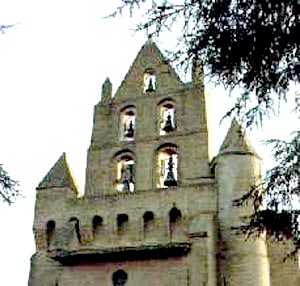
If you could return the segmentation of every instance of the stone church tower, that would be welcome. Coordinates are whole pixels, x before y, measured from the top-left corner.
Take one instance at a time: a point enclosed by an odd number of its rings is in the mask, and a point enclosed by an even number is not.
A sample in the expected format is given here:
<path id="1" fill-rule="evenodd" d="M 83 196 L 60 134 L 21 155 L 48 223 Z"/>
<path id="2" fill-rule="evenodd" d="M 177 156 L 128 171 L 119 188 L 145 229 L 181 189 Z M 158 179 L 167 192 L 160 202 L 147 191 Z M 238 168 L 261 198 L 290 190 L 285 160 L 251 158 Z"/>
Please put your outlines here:
<path id="1" fill-rule="evenodd" d="M 232 227 L 240 225 L 242 216 L 251 212 L 251 208 L 232 209 L 232 200 L 242 195 L 245 190 L 260 179 L 260 159 L 247 140 L 237 122 L 233 121 L 217 156 L 210 162 L 208 151 L 209 144 L 204 91 L 200 73 L 195 68 L 192 83 L 183 83 L 155 44 L 150 38 L 141 49 L 116 93 L 112 97 L 112 86 L 108 78 L 103 84 L 101 101 L 95 106 L 92 136 L 87 159 L 85 195 L 79 199 L 64 153 L 37 187 L 34 223 L 33 227 L 36 244 L 36 253 L 32 256 L 29 286 L 135 286 L 139 285 L 152 286 L 213 286 L 220 285 L 241 286 L 258 286 L 281 285 L 284 277 L 286 286 L 298 285 L 294 274 L 297 268 L 293 262 L 282 268 L 279 260 L 274 259 L 270 265 L 266 242 L 262 239 L 246 239 L 234 232 Z"/>

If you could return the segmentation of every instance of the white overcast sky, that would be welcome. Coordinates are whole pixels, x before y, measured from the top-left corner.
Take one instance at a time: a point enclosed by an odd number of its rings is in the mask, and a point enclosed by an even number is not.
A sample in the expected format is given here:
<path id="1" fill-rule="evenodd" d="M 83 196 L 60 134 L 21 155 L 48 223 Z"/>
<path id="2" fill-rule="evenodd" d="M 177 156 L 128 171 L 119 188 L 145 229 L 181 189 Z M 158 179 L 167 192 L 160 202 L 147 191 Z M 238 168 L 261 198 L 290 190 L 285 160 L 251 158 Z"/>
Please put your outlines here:
<path id="1" fill-rule="evenodd" d="M 146 35 L 142 32 L 135 34 L 133 30 L 137 19 L 122 18 L 110 19 L 102 18 L 112 11 L 119 1 L 89 0 L 0 0 L 0 24 L 18 24 L 0 36 L 0 122 L 1 129 L 0 161 L 11 176 L 19 181 L 24 195 L 12 207 L 0 203 L 0 285 L 26 286 L 28 280 L 30 257 L 34 252 L 34 242 L 32 233 L 35 187 L 63 152 L 67 152 L 67 158 L 80 189 L 84 188 L 86 153 L 90 140 L 94 105 L 100 100 L 101 86 L 106 77 L 110 77 L 115 92 L 140 48 L 146 40 Z M 260 145 L 260 140 L 272 137 L 286 138 L 299 121 L 288 113 L 284 118 L 267 121 L 263 129 L 250 134 L 253 144 L 262 157 L 269 161 L 266 149 Z M 218 149 L 229 125 L 228 120 L 219 127 L 219 120 L 231 103 L 222 89 L 210 90 L 210 106 L 209 113 L 212 130 L 214 153 Z M 156 40 L 160 49 L 171 49 L 175 42 L 175 34 L 170 34 Z"/>

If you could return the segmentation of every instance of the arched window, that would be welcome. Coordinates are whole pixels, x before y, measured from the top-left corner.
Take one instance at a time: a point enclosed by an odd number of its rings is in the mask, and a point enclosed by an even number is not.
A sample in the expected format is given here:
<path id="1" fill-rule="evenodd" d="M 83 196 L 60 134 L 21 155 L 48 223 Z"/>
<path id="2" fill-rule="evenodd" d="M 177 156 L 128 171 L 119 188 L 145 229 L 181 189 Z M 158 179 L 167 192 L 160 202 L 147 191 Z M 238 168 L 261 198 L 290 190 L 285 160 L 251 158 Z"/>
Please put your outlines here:
<path id="1" fill-rule="evenodd" d="M 153 212 L 149 211 L 146 211 L 143 216 L 144 228 L 144 237 L 146 238 L 151 231 L 153 231 L 154 220 L 154 216 Z"/>
<path id="2" fill-rule="evenodd" d="M 178 208 L 174 207 L 170 210 L 169 215 L 169 228 L 171 241 L 175 236 L 176 239 L 176 233 L 179 227 L 180 222 L 182 217 L 181 212 Z"/>
<path id="3" fill-rule="evenodd" d="M 48 250 L 50 246 L 54 239 L 55 231 L 55 222 L 53 220 L 49 220 L 46 225 L 46 238 L 47 244 L 47 248 Z"/>
<path id="4" fill-rule="evenodd" d="M 94 237 L 96 237 L 100 234 L 103 224 L 103 220 L 101 216 L 96 215 L 96 217 L 95 215 L 92 222 L 93 226 L 93 233 Z"/>
<path id="5" fill-rule="evenodd" d="M 164 144 L 166 145 L 162 146 L 158 149 L 157 158 L 157 187 L 160 188 L 165 188 L 174 187 L 178 185 L 178 163 L 177 146 L 173 144 Z"/>
<path id="6" fill-rule="evenodd" d="M 170 133 L 176 130 L 176 109 L 175 102 L 172 100 L 167 99 L 167 100 L 162 101 L 158 106 L 158 113 L 159 119 L 158 117 L 159 129 L 159 134 L 161 135 L 165 135 Z"/>
<path id="7" fill-rule="evenodd" d="M 71 217 L 73 218 L 70 218 L 69 222 L 72 229 L 77 238 L 78 242 L 81 243 L 81 236 L 80 232 L 79 219 L 75 217 Z"/>
<path id="8" fill-rule="evenodd" d="M 125 234 L 124 233 L 128 224 L 128 221 L 129 219 L 127 214 L 118 214 L 117 217 L 117 231 L 119 235 Z"/>
<path id="9" fill-rule="evenodd" d="M 147 92 L 152 92 L 156 90 L 156 84 L 157 86 L 156 80 L 156 76 L 153 70 L 149 69 L 144 74 L 144 92 L 149 93 Z"/>
<path id="10" fill-rule="evenodd" d="M 122 270 L 117 270 L 119 271 L 114 272 L 112 276 L 113 286 L 125 286 L 128 278 L 128 276 L 126 272 Z"/>
<path id="11" fill-rule="evenodd" d="M 120 192 L 134 192 L 135 188 L 135 162 L 133 153 L 130 151 L 123 151 L 116 155 L 115 157 L 116 167 L 115 165 L 116 171 L 116 180 L 115 178 L 116 184 L 116 190 Z"/>
<path id="12" fill-rule="evenodd" d="M 121 110 L 120 115 L 120 138 L 121 140 L 130 141 L 134 140 L 135 135 L 136 117 L 136 110 L 134 106 L 128 106 Z"/>

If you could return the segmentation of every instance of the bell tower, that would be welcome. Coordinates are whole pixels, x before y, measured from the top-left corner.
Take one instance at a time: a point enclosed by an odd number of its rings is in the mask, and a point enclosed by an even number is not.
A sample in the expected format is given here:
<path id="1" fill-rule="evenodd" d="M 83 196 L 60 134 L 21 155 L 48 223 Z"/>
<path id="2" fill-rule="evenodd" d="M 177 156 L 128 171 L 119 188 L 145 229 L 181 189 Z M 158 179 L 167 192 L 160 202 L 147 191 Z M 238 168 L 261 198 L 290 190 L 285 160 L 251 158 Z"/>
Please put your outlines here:
<path id="1" fill-rule="evenodd" d="M 211 286 L 244 285 L 263 286 L 282 285 L 281 270 L 276 264 L 271 265 L 276 272 L 270 275 L 268 254 L 264 238 L 245 241 L 243 237 L 234 233 L 232 227 L 239 227 L 243 215 L 252 213 L 251 207 L 236 209 L 232 208 L 232 201 L 243 194 L 244 190 L 260 180 L 260 159 L 244 135 L 238 123 L 234 120 L 216 158 L 210 162 L 208 152 L 209 148 L 205 98 L 202 67 L 196 60 L 193 65 L 192 82 L 183 83 L 150 37 L 137 55 L 120 86 L 113 97 L 111 81 L 107 78 L 103 84 L 100 102 L 94 107 L 93 130 L 87 157 L 85 195 L 79 198 L 64 153 L 37 187 L 34 224 L 34 231 L 36 242 L 36 253 L 32 256 L 29 286 L 135 286 L 139 285 L 152 286 Z"/>
<path id="2" fill-rule="evenodd" d="M 201 179 L 209 177 L 208 144 L 204 91 L 201 82 L 186 84 L 182 82 L 152 40 L 149 38 L 138 54 L 114 97 L 111 94 L 111 85 L 108 79 L 104 82 L 101 101 L 95 106 L 93 131 L 91 143 L 88 152 L 85 193 L 87 197 L 94 197 L 113 194 L 117 189 L 121 194 L 123 189 L 132 192 L 148 191 L 176 186 L 183 186 L 199 183 Z"/>
<path id="3" fill-rule="evenodd" d="M 215 187 L 214 180 L 210 172 L 208 149 L 208 133 L 204 90 L 201 78 L 194 73 L 192 82 L 184 84 L 153 41 L 149 38 L 137 55 L 115 95 L 111 94 L 111 85 L 108 79 L 103 84 L 101 101 L 95 106 L 92 138 L 88 153 L 86 173 L 85 199 L 91 209 L 96 209 L 103 219 L 104 236 L 98 238 L 97 245 L 104 251 L 109 251 L 103 268 L 99 267 L 99 276 L 112 281 L 120 280 L 120 284 L 108 282 L 102 285 L 138 285 L 142 283 L 149 285 L 184 285 L 195 286 L 204 285 L 215 286 L 217 281 L 215 248 L 216 244 L 215 219 L 216 210 Z"/>

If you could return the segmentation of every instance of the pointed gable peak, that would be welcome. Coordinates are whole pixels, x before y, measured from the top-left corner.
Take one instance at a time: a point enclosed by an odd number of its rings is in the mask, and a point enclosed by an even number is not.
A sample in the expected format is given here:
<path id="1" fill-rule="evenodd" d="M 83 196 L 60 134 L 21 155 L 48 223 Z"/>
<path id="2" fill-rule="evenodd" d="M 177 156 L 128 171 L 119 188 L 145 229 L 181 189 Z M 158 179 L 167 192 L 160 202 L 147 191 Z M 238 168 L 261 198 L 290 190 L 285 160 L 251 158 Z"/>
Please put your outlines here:
<path id="1" fill-rule="evenodd" d="M 67 154 L 63 153 L 58 160 L 49 171 L 43 179 L 39 184 L 36 190 L 55 188 L 69 188 L 77 194 L 77 190 L 68 165 L 66 159 L 66 155 Z"/>
<path id="2" fill-rule="evenodd" d="M 152 35 L 148 35 L 147 39 L 144 44 L 141 48 L 139 54 L 143 49 L 151 47 L 155 48 L 158 52 L 159 53 L 162 55 L 161 52 L 155 42 L 156 41 L 153 41 Z"/>
<path id="3" fill-rule="evenodd" d="M 153 86 L 150 91 L 152 92 L 164 93 L 173 90 L 177 90 L 183 87 L 183 85 L 179 77 L 169 62 L 164 56 L 156 44 L 152 39 L 152 37 L 149 37 L 138 53 L 116 93 L 115 99 L 122 98 L 133 99 L 146 93 L 147 93 L 147 85 L 151 79 Z"/>
<path id="4" fill-rule="evenodd" d="M 251 145 L 248 139 L 246 138 L 245 133 L 241 126 L 235 118 L 231 121 L 231 125 L 223 142 L 220 148 L 219 153 L 219 154 L 226 153 L 249 153 L 253 154 L 257 156 L 257 155 L 254 149 Z"/>

